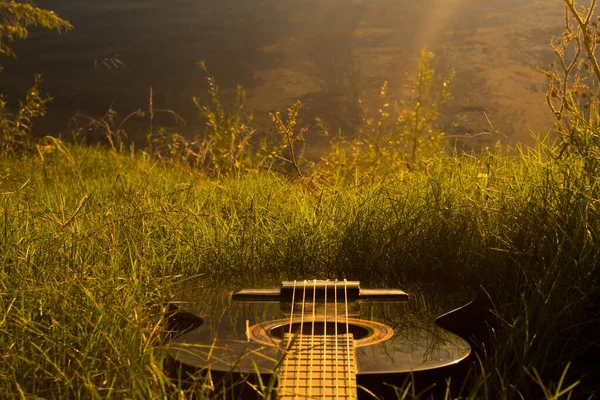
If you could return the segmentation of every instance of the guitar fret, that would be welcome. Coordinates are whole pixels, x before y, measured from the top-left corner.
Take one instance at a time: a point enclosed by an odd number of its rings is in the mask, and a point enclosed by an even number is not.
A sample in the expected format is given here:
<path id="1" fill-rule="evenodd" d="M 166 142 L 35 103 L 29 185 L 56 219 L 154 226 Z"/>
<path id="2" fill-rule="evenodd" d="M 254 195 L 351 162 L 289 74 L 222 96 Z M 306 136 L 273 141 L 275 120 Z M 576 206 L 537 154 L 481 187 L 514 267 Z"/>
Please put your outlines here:
<path id="1" fill-rule="evenodd" d="M 312 335 L 292 335 L 285 333 L 282 344 L 288 344 L 287 353 L 283 361 L 281 370 L 278 377 L 278 399 L 285 400 L 296 400 L 313 398 L 324 399 L 356 399 L 357 395 L 356 378 L 356 363 L 353 334 L 349 334 L 334 336 Z"/>
<path id="2" fill-rule="evenodd" d="M 356 374 L 351 374 L 339 372 L 340 373 L 330 372 L 332 373 L 319 374 L 322 376 L 311 376 L 309 372 L 303 373 L 305 372 L 295 372 L 293 379 L 296 380 L 304 379 L 321 380 L 341 380 L 351 378 Z M 313 375 L 317 375 L 314 372 Z"/>
<path id="3" fill-rule="evenodd" d="M 288 354 L 286 357 L 290 359 L 290 362 L 299 362 L 301 363 L 306 362 L 310 362 L 312 358 L 308 357 L 299 357 L 293 354 Z M 341 356 L 337 358 L 337 361 L 342 360 L 348 360 L 348 359 L 352 360 L 354 357 Z M 327 362 L 327 364 L 334 364 L 335 360 L 328 360 L 324 361 L 320 354 L 319 358 L 321 362 Z M 330 357 L 335 357 L 335 354 L 330 354 L 332 355 L 327 355 L 327 357 L 332 356 Z M 346 351 L 345 347 L 343 350 Z"/>

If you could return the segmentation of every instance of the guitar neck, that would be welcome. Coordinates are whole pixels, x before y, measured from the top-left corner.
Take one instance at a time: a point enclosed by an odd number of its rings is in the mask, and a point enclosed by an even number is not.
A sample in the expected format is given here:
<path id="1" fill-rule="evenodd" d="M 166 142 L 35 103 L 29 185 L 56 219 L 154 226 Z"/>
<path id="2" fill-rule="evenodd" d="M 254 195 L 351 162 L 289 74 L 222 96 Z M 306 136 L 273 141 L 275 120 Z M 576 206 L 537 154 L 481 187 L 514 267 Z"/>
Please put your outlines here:
<path id="1" fill-rule="evenodd" d="M 295 335 L 285 334 L 282 342 L 285 347 L 285 356 L 278 378 L 277 398 L 282 400 L 317 399 L 335 399 L 340 400 L 357 398 L 356 373 L 356 360 L 353 334 L 335 335 Z"/>

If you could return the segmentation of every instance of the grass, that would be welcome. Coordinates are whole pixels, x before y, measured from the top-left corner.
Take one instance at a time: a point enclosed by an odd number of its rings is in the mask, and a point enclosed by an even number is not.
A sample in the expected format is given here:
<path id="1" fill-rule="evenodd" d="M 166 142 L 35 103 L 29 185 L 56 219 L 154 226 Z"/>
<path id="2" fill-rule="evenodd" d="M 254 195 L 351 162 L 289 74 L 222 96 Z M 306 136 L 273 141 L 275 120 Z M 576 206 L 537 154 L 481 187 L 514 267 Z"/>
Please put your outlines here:
<path id="1" fill-rule="evenodd" d="M 1 239 L 0 268 L 0 386 L 9 397 L 36 398 L 150 398 L 183 396 L 187 393 L 165 377 L 162 371 L 165 323 L 161 307 L 173 294 L 174 283 L 199 274 L 211 285 L 233 287 L 267 285 L 286 279 L 337 277 L 360 280 L 366 286 L 433 285 L 448 291 L 473 290 L 482 284 L 493 298 L 504 323 L 497 332 L 497 346 L 483 362 L 468 396 L 479 398 L 549 398 L 577 380 L 577 397 L 594 391 L 599 369 L 588 357 L 592 351 L 597 353 L 600 232 L 598 172 L 576 156 L 552 158 L 553 148 L 540 143 L 539 148 L 500 154 L 438 156 L 411 170 L 390 170 L 356 180 L 356 174 L 342 172 L 314 180 L 291 179 L 273 172 L 255 172 L 215 178 L 188 166 L 153 160 L 145 154 L 125 155 L 103 149 L 58 143 L 44 155 L 6 158 L 0 161 Z M 558 385 L 570 361 L 561 389 Z"/>

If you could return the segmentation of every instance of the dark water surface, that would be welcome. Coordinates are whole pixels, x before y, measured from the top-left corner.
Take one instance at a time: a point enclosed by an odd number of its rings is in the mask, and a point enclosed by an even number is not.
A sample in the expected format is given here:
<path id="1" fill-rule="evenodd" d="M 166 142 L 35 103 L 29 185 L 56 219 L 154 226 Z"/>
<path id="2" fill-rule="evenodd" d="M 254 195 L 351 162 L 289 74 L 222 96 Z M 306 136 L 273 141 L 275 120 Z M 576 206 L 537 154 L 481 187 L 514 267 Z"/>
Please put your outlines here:
<path id="1" fill-rule="evenodd" d="M 459 127 L 451 133 L 477 133 L 491 130 L 484 114 L 488 115 L 498 134 L 470 141 L 473 146 L 501 141 L 531 143 L 530 131 L 545 132 L 551 128 L 552 120 L 545 104 L 546 80 L 535 68 L 548 65 L 553 57 L 549 47 L 550 38 L 561 31 L 562 7 L 558 0 L 159 0 L 38 0 L 39 5 L 53 10 L 73 23 L 75 30 L 66 34 L 35 32 L 29 40 L 15 44 L 17 60 L 0 60 L 5 69 L 0 75 L 0 92 L 8 93 L 13 99 L 30 84 L 34 73 L 41 72 L 44 77 L 44 89 L 55 98 L 44 133 L 64 129 L 70 117 L 78 111 L 99 117 L 111 104 L 122 114 L 146 107 L 150 86 L 154 93 L 154 107 L 178 110 L 188 121 L 187 134 L 200 133 L 202 128 L 191 103 L 192 96 L 206 93 L 204 76 L 196 64 L 203 59 L 222 88 L 229 89 L 240 83 L 248 89 L 248 99 L 260 127 L 266 127 L 269 111 L 286 107 L 298 99 L 304 101 L 305 121 L 321 116 L 333 127 L 341 126 L 350 131 L 357 124 L 357 101 L 360 95 L 373 107 L 383 80 L 389 81 L 390 93 L 397 98 L 405 85 L 408 73 L 414 72 L 420 51 L 424 46 L 436 53 L 436 64 L 442 72 L 455 67 L 454 98 L 444 113 L 460 117 Z M 101 61 L 115 57 L 127 67 L 109 68 Z"/>

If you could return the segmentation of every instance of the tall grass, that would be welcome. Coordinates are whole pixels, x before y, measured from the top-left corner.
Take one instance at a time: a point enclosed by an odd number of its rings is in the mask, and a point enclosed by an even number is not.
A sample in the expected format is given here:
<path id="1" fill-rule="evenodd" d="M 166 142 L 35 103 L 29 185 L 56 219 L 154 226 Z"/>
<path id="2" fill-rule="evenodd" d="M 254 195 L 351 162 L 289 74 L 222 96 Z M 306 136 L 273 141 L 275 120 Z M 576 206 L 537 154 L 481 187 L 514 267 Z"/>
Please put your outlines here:
<path id="1" fill-rule="evenodd" d="M 400 286 L 432 284 L 449 291 L 472 290 L 483 284 L 497 305 L 503 324 L 498 331 L 496 345 L 485 360 L 471 395 L 490 398 L 541 395 L 535 376 L 551 389 L 569 362 L 568 384 L 581 379 L 580 390 L 591 390 L 598 375 L 597 367 L 585 357 L 597 348 L 595 339 L 598 328 L 599 200 L 597 179 L 576 156 L 553 159 L 543 142 L 535 149 L 502 154 L 440 156 L 410 172 L 394 171 L 357 182 L 342 175 L 326 181 L 292 181 L 271 171 L 214 179 L 191 167 L 156 161 L 144 155 L 121 155 L 104 149 L 57 144 L 43 156 L 0 161 L 2 203 L 0 272 L 2 317 L 0 321 L 1 364 L 0 385 L 15 396 L 70 397 L 156 397 L 183 393 L 162 374 L 164 325 L 162 305 L 173 295 L 173 283 L 198 274 L 215 286 L 239 287 L 271 284 L 284 279 L 331 277 L 357 279 L 369 286 Z"/>

